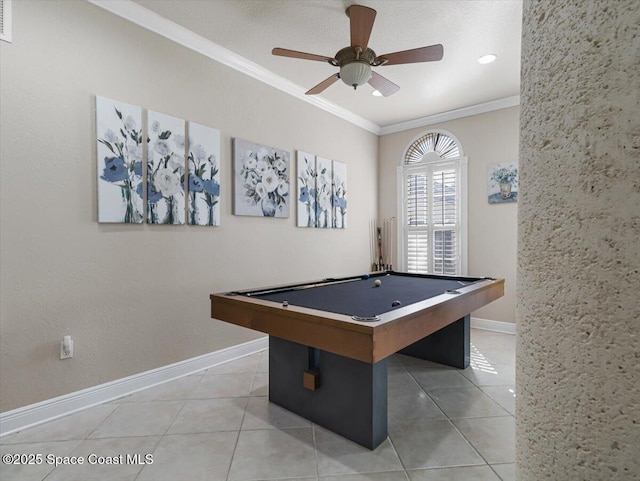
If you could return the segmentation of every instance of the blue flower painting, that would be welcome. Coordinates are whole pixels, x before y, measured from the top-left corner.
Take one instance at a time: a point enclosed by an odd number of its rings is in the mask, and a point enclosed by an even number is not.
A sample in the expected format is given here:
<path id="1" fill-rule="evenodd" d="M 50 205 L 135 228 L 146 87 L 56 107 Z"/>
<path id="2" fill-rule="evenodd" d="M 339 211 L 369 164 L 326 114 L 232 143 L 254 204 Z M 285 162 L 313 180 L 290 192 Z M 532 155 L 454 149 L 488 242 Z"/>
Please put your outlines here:
<path id="1" fill-rule="evenodd" d="M 234 169 L 235 187 L 234 210 L 235 215 L 261 216 L 268 217 L 289 217 L 290 213 L 289 200 L 289 179 L 290 161 L 288 152 L 238 139 L 234 139 Z"/>
<path id="2" fill-rule="evenodd" d="M 189 202 L 188 223 L 191 225 L 220 226 L 219 202 L 220 196 L 220 177 L 219 168 L 220 146 L 220 131 L 193 122 L 189 122 L 188 182 Z"/>
<path id="3" fill-rule="evenodd" d="M 316 168 L 315 156 L 306 152 L 298 151 L 297 156 L 297 226 L 302 227 L 316 227 L 316 175 L 315 166 Z"/>
<path id="4" fill-rule="evenodd" d="M 142 170 L 142 108 L 98 96 L 96 96 L 96 126 L 98 174 L 98 221 L 118 223 L 143 223 Z"/>
<path id="5" fill-rule="evenodd" d="M 488 203 L 496 203 L 517 202 L 518 188 L 518 167 L 514 162 L 507 164 L 497 164 L 489 165 L 488 198 Z"/>
<path id="6" fill-rule="evenodd" d="M 151 224 L 185 224 L 185 121 L 181 119 L 149 110 L 148 119 L 147 140 L 148 144 L 147 167 L 147 222 Z"/>
<path id="7" fill-rule="evenodd" d="M 345 163 L 334 161 L 333 166 L 332 193 L 331 203 L 332 205 L 332 227 L 343 229 L 347 227 L 347 166 Z"/>
<path id="8" fill-rule="evenodd" d="M 332 160 L 317 156 L 316 159 L 316 226 L 320 228 L 332 228 Z"/>

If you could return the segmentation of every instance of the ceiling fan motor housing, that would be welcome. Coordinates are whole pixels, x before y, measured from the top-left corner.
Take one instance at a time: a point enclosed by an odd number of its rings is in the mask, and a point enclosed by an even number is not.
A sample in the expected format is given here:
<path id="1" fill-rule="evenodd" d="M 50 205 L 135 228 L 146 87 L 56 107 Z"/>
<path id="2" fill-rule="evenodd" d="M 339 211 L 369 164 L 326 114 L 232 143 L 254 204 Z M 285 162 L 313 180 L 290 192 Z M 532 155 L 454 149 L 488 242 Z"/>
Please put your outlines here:
<path id="1" fill-rule="evenodd" d="M 376 57 L 375 53 L 372 49 L 368 48 L 363 52 L 360 48 L 347 47 L 339 50 L 335 57 L 336 62 L 340 68 L 340 77 L 344 83 L 355 88 L 364 84 L 371 78 L 371 65 Z"/>

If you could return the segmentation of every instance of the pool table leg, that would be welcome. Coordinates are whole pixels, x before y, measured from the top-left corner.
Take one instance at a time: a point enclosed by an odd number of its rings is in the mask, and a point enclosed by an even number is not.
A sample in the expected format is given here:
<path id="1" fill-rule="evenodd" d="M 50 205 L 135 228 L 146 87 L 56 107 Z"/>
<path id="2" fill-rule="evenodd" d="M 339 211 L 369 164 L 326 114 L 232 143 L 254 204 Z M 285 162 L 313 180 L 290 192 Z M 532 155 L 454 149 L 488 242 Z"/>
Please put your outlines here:
<path id="1" fill-rule="evenodd" d="M 399 353 L 462 369 L 468 367 L 470 363 L 470 314 L 399 351 Z"/>
<path id="2" fill-rule="evenodd" d="M 387 438 L 387 367 L 386 360 L 371 364 L 331 353 L 314 349 L 311 356 L 309 347 L 279 338 L 270 335 L 269 340 L 269 400 L 278 405 L 363 446 L 373 450 Z M 314 361 L 314 371 L 319 372 L 319 387 L 313 391 L 303 387 L 303 373 L 309 369 L 312 357 Z"/>

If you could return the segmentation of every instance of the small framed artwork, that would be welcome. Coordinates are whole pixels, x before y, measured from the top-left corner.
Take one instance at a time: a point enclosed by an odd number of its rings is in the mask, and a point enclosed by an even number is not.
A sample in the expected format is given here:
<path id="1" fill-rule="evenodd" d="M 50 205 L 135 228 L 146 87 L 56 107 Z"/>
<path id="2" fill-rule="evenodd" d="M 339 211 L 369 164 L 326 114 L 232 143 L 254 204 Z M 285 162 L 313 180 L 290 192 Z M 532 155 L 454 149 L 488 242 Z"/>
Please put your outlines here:
<path id="1" fill-rule="evenodd" d="M 96 95 L 96 120 L 98 192 L 98 223 L 142 223 L 144 218 L 143 214 L 142 135 L 142 108 L 102 97 Z"/>
<path id="2" fill-rule="evenodd" d="M 332 226 L 332 174 L 332 160 L 317 156 L 316 159 L 316 215 L 317 227 L 322 228 L 331 228 Z"/>
<path id="3" fill-rule="evenodd" d="M 332 201 L 332 227 L 334 228 L 343 229 L 347 227 L 347 166 L 345 163 L 334 161 L 333 164 Z"/>
<path id="4" fill-rule="evenodd" d="M 506 164 L 493 164 L 488 166 L 488 203 L 498 203 L 517 202 L 518 190 L 518 168 L 516 163 L 508 163 Z"/>
<path id="5" fill-rule="evenodd" d="M 148 111 L 148 124 L 147 187 L 147 222 L 151 224 L 185 224 L 185 120 L 152 111 Z"/>
<path id="6" fill-rule="evenodd" d="M 220 196 L 220 174 L 219 169 L 220 147 L 220 131 L 194 122 L 189 122 L 188 127 L 189 131 L 188 168 L 188 225 L 220 226 L 219 200 Z"/>
<path id="7" fill-rule="evenodd" d="M 290 183 L 290 158 L 288 152 L 236 138 L 233 142 L 234 172 L 234 215 L 289 218 L 290 213 L 289 191 Z"/>
<path id="8" fill-rule="evenodd" d="M 300 151 L 297 151 L 297 189 L 296 193 L 297 199 L 297 227 L 316 227 L 316 162 L 315 155 Z"/>

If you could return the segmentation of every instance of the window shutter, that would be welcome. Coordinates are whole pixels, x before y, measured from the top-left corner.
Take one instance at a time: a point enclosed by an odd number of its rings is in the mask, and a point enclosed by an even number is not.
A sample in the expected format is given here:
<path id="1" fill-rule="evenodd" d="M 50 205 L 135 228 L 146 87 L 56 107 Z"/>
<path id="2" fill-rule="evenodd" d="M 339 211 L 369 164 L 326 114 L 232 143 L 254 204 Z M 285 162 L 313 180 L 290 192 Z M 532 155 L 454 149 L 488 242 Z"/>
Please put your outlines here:
<path id="1" fill-rule="evenodd" d="M 407 193 L 406 214 L 408 231 L 406 240 L 407 264 L 407 268 L 408 272 L 425 273 L 429 271 L 429 233 L 428 229 L 429 219 L 429 178 L 427 172 L 424 171 L 419 173 L 414 173 L 407 175 Z"/>
<path id="2" fill-rule="evenodd" d="M 458 202 L 457 173 L 456 169 L 439 169 L 433 171 L 433 200 L 432 207 L 433 229 L 433 273 L 449 275 L 455 275 L 458 271 L 458 251 L 456 242 L 457 238 L 456 233 L 458 222 Z"/>
<path id="3" fill-rule="evenodd" d="M 438 274 L 453 275 L 457 274 L 457 258 L 456 235 L 455 230 L 448 229 L 450 230 L 434 230 L 434 266 L 433 273 Z"/>
<path id="4" fill-rule="evenodd" d="M 411 174 L 407 176 L 407 219 L 408 225 L 412 227 L 425 226 L 428 224 L 428 176 L 424 173 L 418 174 Z"/>

